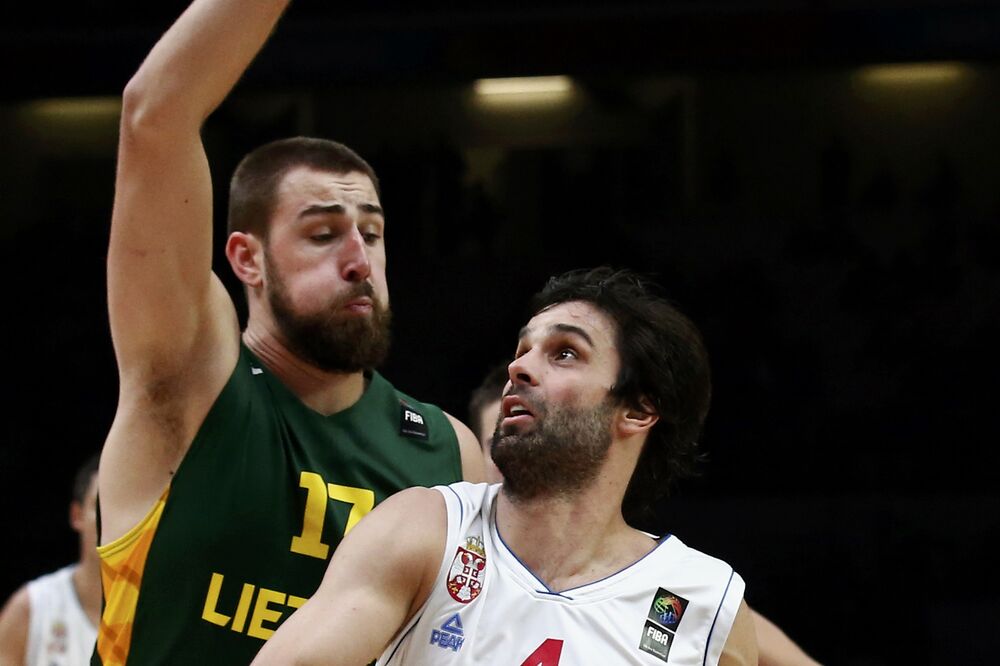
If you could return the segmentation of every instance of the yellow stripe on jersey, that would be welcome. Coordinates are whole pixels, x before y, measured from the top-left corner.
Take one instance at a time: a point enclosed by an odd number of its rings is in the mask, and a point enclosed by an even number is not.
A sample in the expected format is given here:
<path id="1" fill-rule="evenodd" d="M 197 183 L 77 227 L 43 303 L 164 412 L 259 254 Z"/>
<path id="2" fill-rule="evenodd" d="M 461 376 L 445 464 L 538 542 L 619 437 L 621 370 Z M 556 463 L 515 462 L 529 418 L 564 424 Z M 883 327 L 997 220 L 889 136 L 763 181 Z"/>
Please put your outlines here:
<path id="1" fill-rule="evenodd" d="M 169 485 L 156 504 L 142 520 L 126 534 L 112 542 L 97 548 L 101 561 L 101 577 L 105 604 L 100 623 L 97 641 L 97 651 L 104 666 L 123 666 L 127 660 L 141 581 L 149 550 L 163 511 L 169 491 Z"/>

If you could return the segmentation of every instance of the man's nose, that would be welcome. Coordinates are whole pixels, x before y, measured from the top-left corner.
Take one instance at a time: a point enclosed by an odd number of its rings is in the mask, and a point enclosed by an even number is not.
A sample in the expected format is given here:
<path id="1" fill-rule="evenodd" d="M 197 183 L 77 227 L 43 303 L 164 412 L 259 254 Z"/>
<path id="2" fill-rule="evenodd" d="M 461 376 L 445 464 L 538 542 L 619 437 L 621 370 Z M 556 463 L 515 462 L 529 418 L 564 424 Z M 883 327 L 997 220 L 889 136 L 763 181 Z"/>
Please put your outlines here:
<path id="1" fill-rule="evenodd" d="M 508 366 L 508 372 L 512 386 L 525 385 L 532 386 L 537 384 L 536 375 L 532 369 L 532 362 L 531 351 L 514 359 Z"/>
<path id="2" fill-rule="evenodd" d="M 359 229 L 355 226 L 346 238 L 341 257 L 341 274 L 344 280 L 350 282 L 358 282 L 366 280 L 371 275 L 371 265 L 368 253 L 368 247 Z"/>

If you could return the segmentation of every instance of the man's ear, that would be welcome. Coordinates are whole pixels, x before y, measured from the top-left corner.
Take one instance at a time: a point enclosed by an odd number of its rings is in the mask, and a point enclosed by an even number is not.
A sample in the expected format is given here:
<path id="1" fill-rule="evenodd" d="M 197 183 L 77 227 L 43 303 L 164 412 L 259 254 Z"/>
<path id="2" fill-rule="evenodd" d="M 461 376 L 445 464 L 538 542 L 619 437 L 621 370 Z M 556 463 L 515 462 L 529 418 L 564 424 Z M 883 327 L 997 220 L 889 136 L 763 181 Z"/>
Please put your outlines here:
<path id="1" fill-rule="evenodd" d="M 230 234 L 225 247 L 226 256 L 234 273 L 245 286 L 252 288 L 261 286 L 264 274 L 263 265 L 263 246 L 256 236 L 252 234 L 238 231 Z"/>
<path id="2" fill-rule="evenodd" d="M 70 503 L 69 512 L 69 522 L 71 526 L 75 531 L 79 532 L 84 529 L 83 514 L 83 507 L 81 503 L 75 500 Z"/>
<path id="3" fill-rule="evenodd" d="M 623 414 L 619 423 L 619 427 L 623 436 L 629 437 L 649 431 L 659 421 L 659 416 L 651 404 L 645 397 L 639 400 L 639 409 L 632 406 L 625 406 Z"/>

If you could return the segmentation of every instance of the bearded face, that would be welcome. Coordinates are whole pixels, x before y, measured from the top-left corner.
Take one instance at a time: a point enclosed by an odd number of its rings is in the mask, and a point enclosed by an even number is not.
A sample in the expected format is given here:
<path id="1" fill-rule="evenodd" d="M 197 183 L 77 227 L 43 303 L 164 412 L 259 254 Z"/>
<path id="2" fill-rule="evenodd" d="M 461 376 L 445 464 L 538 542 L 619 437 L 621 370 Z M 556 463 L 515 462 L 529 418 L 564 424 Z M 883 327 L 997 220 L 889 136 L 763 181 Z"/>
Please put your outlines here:
<path id="1" fill-rule="evenodd" d="M 595 478 L 601 465 L 606 458 L 611 444 L 611 424 L 615 405 L 610 396 L 596 406 L 551 405 L 535 398 L 530 404 L 536 419 L 535 427 L 526 432 L 519 432 L 513 428 L 506 432 L 498 422 L 491 446 L 493 461 L 502 474 L 505 494 L 513 500 L 527 500 L 543 496 L 571 496 L 583 488 Z"/>
<path id="2" fill-rule="evenodd" d="M 265 249 L 264 259 L 269 278 L 268 299 L 276 323 L 290 350 L 301 359 L 322 370 L 329 372 L 354 372 L 372 369 L 384 362 L 389 350 L 391 314 L 389 307 L 379 302 L 370 283 L 364 282 L 353 283 L 348 291 L 332 300 L 326 307 L 311 313 L 295 312 L 285 284 Z M 371 316 L 358 316 L 345 312 L 344 307 L 349 301 L 366 296 L 373 300 Z"/>

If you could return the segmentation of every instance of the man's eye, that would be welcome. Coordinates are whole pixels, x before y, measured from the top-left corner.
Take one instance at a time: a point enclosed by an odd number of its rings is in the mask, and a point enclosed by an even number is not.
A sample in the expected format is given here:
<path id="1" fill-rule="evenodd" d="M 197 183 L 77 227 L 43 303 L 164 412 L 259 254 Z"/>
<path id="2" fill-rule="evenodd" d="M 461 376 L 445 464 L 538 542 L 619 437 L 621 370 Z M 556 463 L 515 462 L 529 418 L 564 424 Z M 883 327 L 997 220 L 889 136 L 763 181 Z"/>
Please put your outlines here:
<path id="1" fill-rule="evenodd" d="M 315 234 L 310 236 L 310 240 L 317 242 L 327 242 L 333 239 L 333 234 L 328 232 L 323 233 Z"/>
<path id="2" fill-rule="evenodd" d="M 559 350 L 556 354 L 556 358 L 559 360 L 565 360 L 576 359 L 578 356 L 574 349 L 566 348 L 565 349 Z"/>
<path id="3" fill-rule="evenodd" d="M 381 237 L 381 235 L 377 233 L 373 232 L 367 232 L 362 234 L 362 236 L 366 244 L 371 245 L 376 244 Z"/>

